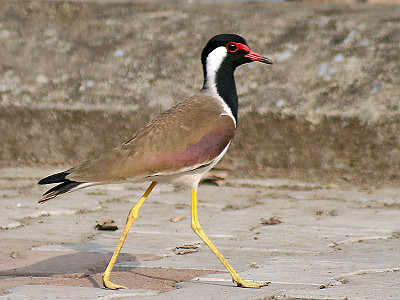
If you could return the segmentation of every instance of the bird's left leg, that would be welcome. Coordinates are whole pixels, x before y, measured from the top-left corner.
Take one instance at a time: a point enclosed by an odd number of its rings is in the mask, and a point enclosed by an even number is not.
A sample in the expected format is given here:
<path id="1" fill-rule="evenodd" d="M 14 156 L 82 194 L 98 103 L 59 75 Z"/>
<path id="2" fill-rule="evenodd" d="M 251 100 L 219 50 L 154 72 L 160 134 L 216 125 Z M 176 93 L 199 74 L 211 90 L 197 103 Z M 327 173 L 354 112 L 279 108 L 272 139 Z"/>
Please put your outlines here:
<path id="1" fill-rule="evenodd" d="M 104 287 L 111 289 L 115 289 L 126 288 L 126 287 L 119 285 L 114 284 L 109 280 L 111 272 L 119 254 L 133 222 L 138 216 L 138 212 L 140 208 L 143 204 L 150 193 L 157 183 L 154 180 L 150 185 L 144 194 L 134 207 L 131 210 L 129 214 L 119 242 L 107 267 L 103 275 L 103 283 Z"/>
<path id="2" fill-rule="evenodd" d="M 223 256 L 219 250 L 215 247 L 211 241 L 205 234 L 202 229 L 198 220 L 197 203 L 197 190 L 192 188 L 191 193 L 192 201 L 192 205 L 191 209 L 192 211 L 191 224 L 192 228 L 195 232 L 205 243 L 213 252 L 223 264 L 232 276 L 233 281 L 237 283 L 237 285 L 241 287 L 252 288 L 260 288 L 269 284 L 268 282 L 260 283 L 252 282 L 243 280 L 231 266 Z"/>

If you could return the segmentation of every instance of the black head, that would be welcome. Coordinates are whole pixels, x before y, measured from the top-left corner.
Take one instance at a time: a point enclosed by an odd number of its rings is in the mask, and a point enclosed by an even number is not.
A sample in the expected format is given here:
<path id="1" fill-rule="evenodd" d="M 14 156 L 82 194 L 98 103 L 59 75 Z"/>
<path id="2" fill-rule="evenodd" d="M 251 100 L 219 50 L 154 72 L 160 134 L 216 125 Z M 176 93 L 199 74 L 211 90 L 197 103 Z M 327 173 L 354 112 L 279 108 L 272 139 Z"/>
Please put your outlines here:
<path id="1" fill-rule="evenodd" d="M 203 65 L 204 67 L 207 62 L 207 58 L 214 50 L 218 49 L 219 54 L 215 54 L 216 57 L 220 56 L 224 56 L 225 65 L 229 65 L 234 69 L 242 64 L 249 63 L 253 61 L 258 61 L 263 63 L 272 64 L 271 60 L 256 53 L 249 48 L 245 39 L 238 35 L 234 34 L 219 34 L 210 39 L 204 48 L 201 57 Z"/>

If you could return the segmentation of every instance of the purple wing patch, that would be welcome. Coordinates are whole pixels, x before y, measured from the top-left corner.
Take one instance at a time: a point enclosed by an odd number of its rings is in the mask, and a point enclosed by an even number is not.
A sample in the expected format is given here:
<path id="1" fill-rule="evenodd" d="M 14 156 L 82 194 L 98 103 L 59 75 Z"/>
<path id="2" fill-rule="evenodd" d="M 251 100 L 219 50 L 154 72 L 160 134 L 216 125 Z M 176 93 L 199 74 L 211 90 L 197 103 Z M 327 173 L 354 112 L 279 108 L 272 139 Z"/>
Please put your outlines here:
<path id="1" fill-rule="evenodd" d="M 226 126 L 222 128 L 216 129 L 204 135 L 196 144 L 190 145 L 181 153 L 146 154 L 146 159 L 148 159 L 148 163 L 147 167 L 152 166 L 148 170 L 152 169 L 150 173 L 167 172 L 172 172 L 177 171 L 183 168 L 187 168 L 209 164 L 225 149 L 233 137 L 234 133 L 234 125 L 230 126 Z"/>

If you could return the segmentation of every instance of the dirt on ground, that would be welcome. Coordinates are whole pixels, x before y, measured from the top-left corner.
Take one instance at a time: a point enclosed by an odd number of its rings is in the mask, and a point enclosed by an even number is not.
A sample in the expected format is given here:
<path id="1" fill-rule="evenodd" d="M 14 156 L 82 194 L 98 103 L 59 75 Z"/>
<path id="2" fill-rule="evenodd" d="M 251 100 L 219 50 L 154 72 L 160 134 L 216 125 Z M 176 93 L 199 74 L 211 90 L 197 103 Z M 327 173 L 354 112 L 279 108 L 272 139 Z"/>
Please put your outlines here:
<path id="1" fill-rule="evenodd" d="M 235 32 L 245 37 L 251 48 L 273 60 L 274 66 L 251 64 L 237 69 L 236 79 L 240 101 L 239 125 L 235 139 L 222 164 L 234 176 L 288 177 L 349 181 L 358 183 L 369 182 L 399 181 L 400 149 L 399 133 L 400 67 L 400 5 L 388 5 L 320 3 L 228 2 L 215 3 L 154 1 L 146 2 L 77 2 L 3 1 L 0 10 L 0 166 L 45 165 L 67 165 L 77 163 L 117 146 L 161 111 L 197 92 L 203 81 L 199 56 L 204 45 L 214 33 Z"/>

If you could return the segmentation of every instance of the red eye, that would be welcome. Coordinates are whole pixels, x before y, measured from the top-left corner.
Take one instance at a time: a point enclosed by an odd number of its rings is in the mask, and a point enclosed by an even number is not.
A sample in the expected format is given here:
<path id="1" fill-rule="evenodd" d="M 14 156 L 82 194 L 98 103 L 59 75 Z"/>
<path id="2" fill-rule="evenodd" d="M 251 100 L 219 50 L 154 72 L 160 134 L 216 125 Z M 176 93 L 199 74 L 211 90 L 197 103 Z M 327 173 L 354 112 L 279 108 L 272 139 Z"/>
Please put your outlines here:
<path id="1" fill-rule="evenodd" d="M 227 44 L 226 47 L 229 52 L 236 52 L 239 48 L 236 43 L 232 42 L 231 42 Z"/>

